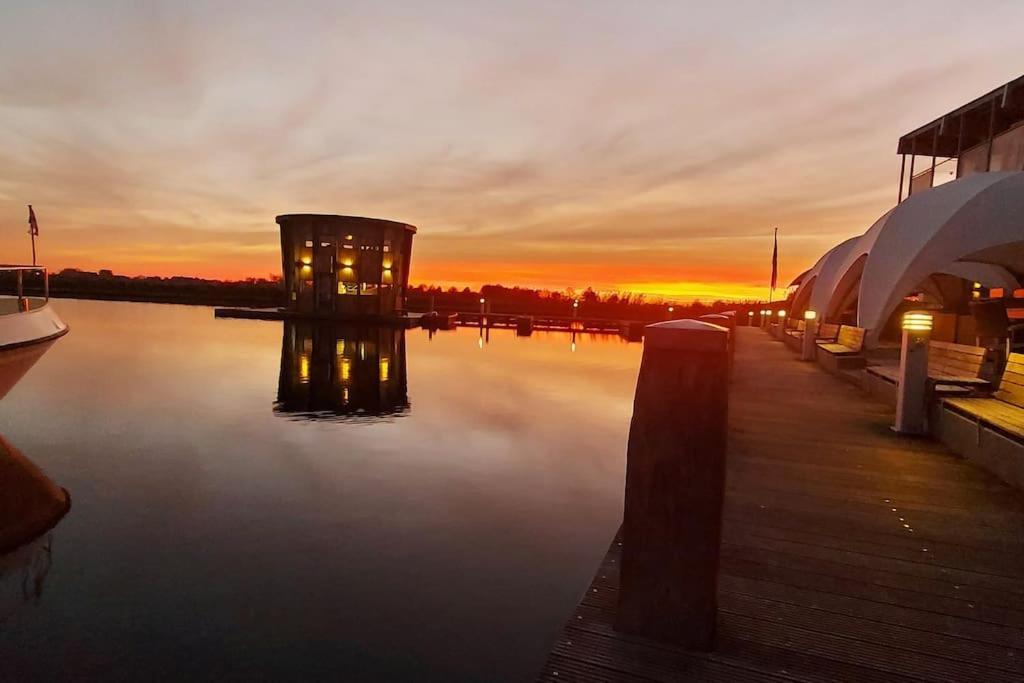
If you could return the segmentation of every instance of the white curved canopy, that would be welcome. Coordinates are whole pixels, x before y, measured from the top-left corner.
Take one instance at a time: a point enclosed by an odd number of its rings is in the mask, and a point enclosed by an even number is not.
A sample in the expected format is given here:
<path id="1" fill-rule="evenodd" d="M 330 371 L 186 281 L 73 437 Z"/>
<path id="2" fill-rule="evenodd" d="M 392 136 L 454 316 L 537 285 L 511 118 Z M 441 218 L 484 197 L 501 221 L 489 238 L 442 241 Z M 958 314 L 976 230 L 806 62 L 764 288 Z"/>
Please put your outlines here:
<path id="1" fill-rule="evenodd" d="M 1024 172 L 977 173 L 912 196 L 879 218 L 863 235 L 846 240 L 827 252 L 803 278 L 793 300 L 793 313 L 809 308 L 817 311 L 822 318 L 832 320 L 856 297 L 858 325 L 867 329 L 866 343 L 873 345 L 889 317 L 907 295 L 917 290 L 926 279 L 937 273 L 947 274 L 995 287 L 1014 288 L 1019 286 L 1024 268 Z"/>
<path id="2" fill-rule="evenodd" d="M 1024 172 L 977 173 L 912 196 L 891 211 L 871 246 L 860 281 L 858 308 L 858 325 L 867 329 L 869 342 L 875 341 L 881 328 L 902 300 L 932 273 L 965 267 L 953 264 L 973 263 L 966 258 L 979 250 L 990 252 L 988 264 L 1000 266 L 1008 273 L 1012 263 L 999 263 L 998 248 L 1024 242 Z M 1005 249 L 1009 254 L 1016 249 Z"/>

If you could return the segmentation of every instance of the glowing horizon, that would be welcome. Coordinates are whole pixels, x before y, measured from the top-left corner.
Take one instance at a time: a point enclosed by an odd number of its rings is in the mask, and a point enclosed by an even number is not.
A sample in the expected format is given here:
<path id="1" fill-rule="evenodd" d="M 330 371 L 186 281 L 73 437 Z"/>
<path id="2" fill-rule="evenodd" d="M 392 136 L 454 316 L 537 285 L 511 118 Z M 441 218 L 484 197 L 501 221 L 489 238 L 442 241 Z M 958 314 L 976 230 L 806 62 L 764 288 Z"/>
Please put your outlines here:
<path id="1" fill-rule="evenodd" d="M 895 203 L 899 166 L 897 137 L 1017 75 L 1018 35 L 1024 4 L 996 0 L 969 7 L 949 0 L 932 1 L 928 15 L 898 3 L 871 1 L 848 7 L 823 4 L 803 8 L 797 21 L 786 2 L 733 0 L 709 6 L 658 4 L 636 11 L 612 2 L 494 4 L 447 0 L 426 8 L 414 3 L 315 3 L 298 7 L 156 3 L 144 7 L 103 0 L 86 7 L 68 2 L 7 4 L 0 27 L 0 59 L 19 68 L 0 69 L 0 261 L 28 261 L 27 204 L 34 204 L 40 223 L 40 260 L 52 268 L 110 269 L 123 274 L 242 279 L 280 273 L 277 213 L 316 212 L 374 216 L 417 225 L 411 282 L 634 291 L 676 300 L 767 297 L 772 227 L 780 227 L 780 289 L 840 240 L 860 233 Z M 892 36 L 907 33 L 944 46 L 941 53 Z"/>

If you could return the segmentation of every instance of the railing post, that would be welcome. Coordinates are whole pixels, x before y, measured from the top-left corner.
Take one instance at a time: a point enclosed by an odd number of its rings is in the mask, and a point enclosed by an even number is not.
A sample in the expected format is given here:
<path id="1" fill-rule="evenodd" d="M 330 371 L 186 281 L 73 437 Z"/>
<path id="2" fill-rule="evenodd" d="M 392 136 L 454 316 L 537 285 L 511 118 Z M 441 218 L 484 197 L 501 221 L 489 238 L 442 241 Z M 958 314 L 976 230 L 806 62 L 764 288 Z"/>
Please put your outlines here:
<path id="1" fill-rule="evenodd" d="M 899 433 L 913 435 L 926 433 L 928 362 L 930 332 L 932 327 L 932 315 L 921 311 L 912 311 L 904 314 L 902 324 L 903 329 L 897 397 L 896 416 L 894 430 Z"/>
<path id="2" fill-rule="evenodd" d="M 49 274 L 47 268 L 43 268 L 44 288 L 44 300 L 48 302 L 50 296 L 49 293 Z"/>
<path id="3" fill-rule="evenodd" d="M 16 272 L 16 285 L 17 305 L 19 311 L 24 311 L 28 309 L 27 305 L 27 301 L 24 296 L 23 289 L 23 273 L 24 271 L 19 268 Z"/>
<path id="4" fill-rule="evenodd" d="M 623 550 L 616 629 L 698 650 L 713 648 L 717 607 L 717 585 L 725 475 L 728 395 L 728 330 L 710 323 L 691 320 L 677 320 L 647 326 L 628 443 L 623 533 Z"/>

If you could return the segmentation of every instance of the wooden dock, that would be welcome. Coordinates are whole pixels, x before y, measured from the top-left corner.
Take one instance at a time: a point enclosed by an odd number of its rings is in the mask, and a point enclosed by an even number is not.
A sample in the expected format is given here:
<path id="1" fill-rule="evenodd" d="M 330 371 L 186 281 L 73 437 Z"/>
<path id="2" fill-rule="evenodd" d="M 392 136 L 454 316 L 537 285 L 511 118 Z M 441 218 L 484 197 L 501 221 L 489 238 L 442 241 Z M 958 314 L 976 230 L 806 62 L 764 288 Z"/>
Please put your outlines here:
<path id="1" fill-rule="evenodd" d="M 617 599 L 620 546 L 617 537 L 539 675 L 542 681 L 1024 681 L 1024 501 L 1020 494 L 931 441 L 896 436 L 890 429 L 892 410 L 810 363 L 802 363 L 783 345 L 757 328 L 740 328 L 730 403 L 728 474 L 720 579 L 717 649 L 710 653 L 696 653 L 616 632 L 612 628 Z"/>

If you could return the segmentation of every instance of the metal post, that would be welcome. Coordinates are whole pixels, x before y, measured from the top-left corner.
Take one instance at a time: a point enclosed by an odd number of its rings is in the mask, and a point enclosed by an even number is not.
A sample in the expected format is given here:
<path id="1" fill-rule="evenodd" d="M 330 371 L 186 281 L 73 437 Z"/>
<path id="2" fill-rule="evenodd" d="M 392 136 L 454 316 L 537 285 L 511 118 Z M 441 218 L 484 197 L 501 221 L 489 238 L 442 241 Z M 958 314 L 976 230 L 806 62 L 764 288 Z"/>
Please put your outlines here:
<path id="1" fill-rule="evenodd" d="M 994 137 L 994 131 L 996 111 L 996 99 L 993 97 L 989 120 L 988 143 L 986 167 L 985 171 L 991 171 L 991 165 Z"/>
<path id="2" fill-rule="evenodd" d="M 936 156 L 939 134 L 939 126 L 936 126 L 934 130 L 932 152 L 933 150 L 931 169 L 930 187 L 935 187 L 935 182 Z"/>
<path id="3" fill-rule="evenodd" d="M 48 269 L 44 267 L 43 271 L 44 281 L 44 298 L 47 303 L 50 297 L 49 288 L 49 276 Z"/>
<path id="4" fill-rule="evenodd" d="M 713 324 L 691 320 L 676 320 L 647 326 L 628 443 L 620 591 L 614 629 L 698 650 L 710 650 L 714 644 L 717 604 L 717 586 L 726 464 L 728 397 L 728 330 Z"/>
<path id="5" fill-rule="evenodd" d="M 901 154 L 901 166 L 899 187 L 898 196 L 898 204 L 902 202 L 903 194 L 904 180 L 906 164 L 906 153 Z"/>
<path id="6" fill-rule="evenodd" d="M 912 141 L 912 145 L 908 183 L 907 194 L 908 199 L 913 193 L 913 181 L 916 155 L 917 141 L 917 137 L 915 136 Z"/>
<path id="7" fill-rule="evenodd" d="M 896 417 L 894 428 L 898 433 L 911 435 L 924 434 L 926 430 L 929 337 L 932 324 L 932 317 L 929 313 L 917 311 L 904 314 L 903 321 L 903 330 L 897 398 Z"/>
<path id="8" fill-rule="evenodd" d="M 962 153 L 964 129 L 965 127 L 966 112 L 961 114 L 958 129 L 957 150 L 956 154 L 957 162 L 956 178 L 961 178 L 961 167 L 960 158 Z"/>

